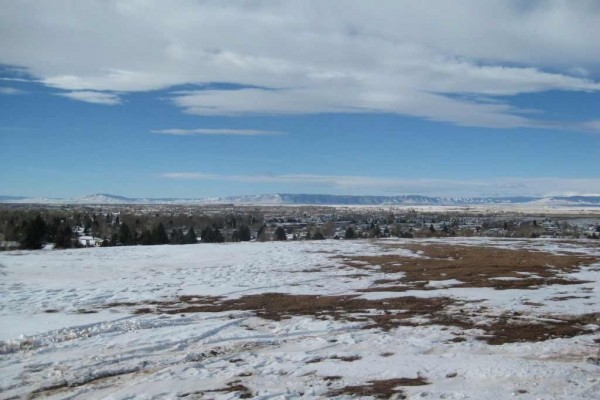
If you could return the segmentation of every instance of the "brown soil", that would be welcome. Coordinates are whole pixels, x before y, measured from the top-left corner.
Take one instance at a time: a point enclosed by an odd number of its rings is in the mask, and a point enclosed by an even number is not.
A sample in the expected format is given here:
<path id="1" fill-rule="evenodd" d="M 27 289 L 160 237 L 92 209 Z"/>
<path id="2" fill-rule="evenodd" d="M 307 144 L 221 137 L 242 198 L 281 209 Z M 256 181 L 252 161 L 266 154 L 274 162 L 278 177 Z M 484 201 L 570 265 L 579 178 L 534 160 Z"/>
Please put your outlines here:
<path id="1" fill-rule="evenodd" d="M 368 300 L 352 296 L 295 295 L 276 293 L 265 293 L 263 294 L 245 296 L 239 299 L 223 300 L 216 298 L 212 301 L 204 298 L 191 304 L 184 302 L 149 304 L 154 307 L 144 307 L 138 309 L 134 312 L 139 314 L 150 313 L 178 314 L 204 312 L 243 311 L 254 311 L 256 315 L 266 319 L 279 320 L 301 315 L 310 315 L 320 318 L 332 318 L 342 320 L 367 322 L 364 328 L 381 328 L 385 330 L 401 325 L 403 320 L 418 316 L 433 316 L 443 311 L 448 305 L 453 304 L 453 300 L 446 298 L 419 298 L 410 296 L 379 300 Z M 381 314 L 369 314 L 368 310 L 379 310 L 385 312 Z"/>
<path id="2" fill-rule="evenodd" d="M 361 357 L 356 355 L 352 355 L 354 356 L 334 356 L 330 357 L 330 359 L 343 361 L 344 362 L 351 362 L 356 361 L 361 359 Z"/>
<path id="3" fill-rule="evenodd" d="M 343 395 L 356 396 L 371 396 L 380 399 L 387 399 L 396 396 L 401 399 L 406 399 L 406 397 L 398 387 L 405 386 L 415 386 L 428 385 L 427 381 L 420 377 L 416 378 L 402 378 L 383 380 L 378 380 L 368 381 L 366 385 L 348 386 L 331 390 L 325 395 L 330 396 L 339 396 Z"/>
<path id="4" fill-rule="evenodd" d="M 215 389 L 207 391 L 208 392 L 234 393 L 238 393 L 238 398 L 244 399 L 245 398 L 251 398 L 253 397 L 252 393 L 249 388 L 240 383 L 242 381 L 234 381 L 227 384 L 226 388 Z"/>
<path id="5" fill-rule="evenodd" d="M 192 304 L 177 302 L 167 305 L 163 302 L 158 305 L 138 309 L 136 313 L 153 313 L 180 314 L 202 312 L 253 311 L 256 315 L 266 319 L 277 320 L 308 315 L 323 319 L 330 318 L 353 322 L 363 322 L 362 329 L 378 328 L 386 331 L 401 326 L 417 326 L 427 324 L 454 326 L 464 329 L 482 329 L 485 333 L 477 338 L 493 345 L 516 342 L 541 341 L 562 337 L 571 337 L 592 332 L 585 325 L 600 323 L 600 312 L 576 316 L 547 316 L 543 319 L 532 320 L 520 315 L 509 314 L 495 318 L 489 325 L 474 325 L 473 320 L 480 314 L 449 311 L 448 306 L 460 304 L 453 299 L 440 297 L 431 298 L 401 297 L 376 300 L 367 300 L 352 296 L 295 295 L 276 293 L 245 296 L 239 299 L 229 300 L 203 298 L 201 303 L 198 299 Z M 343 361 L 355 361 L 353 357 L 337 357 Z M 425 317 L 425 321 L 414 322 L 415 317 Z M 467 339 L 455 338 L 450 341 L 457 343 Z M 316 359 L 307 362 L 319 362 L 324 359 Z M 486 312 L 483 308 L 476 312 Z"/>
<path id="6" fill-rule="evenodd" d="M 566 279 L 561 274 L 578 271 L 582 265 L 587 265 L 600 261 L 597 257 L 569 254 L 556 254 L 545 252 L 520 249 L 503 249 L 488 247 L 478 247 L 437 244 L 409 244 L 402 247 L 422 255 L 418 258 L 391 254 L 384 254 L 376 256 L 341 256 L 348 267 L 371 270 L 378 267 L 381 272 L 390 273 L 404 272 L 405 276 L 399 279 L 388 279 L 376 281 L 376 285 L 388 285 L 364 289 L 363 291 L 404 291 L 412 289 L 436 289 L 427 286 L 427 282 L 455 279 L 463 282 L 453 287 L 492 287 L 499 290 L 506 289 L 530 289 L 543 285 L 559 284 L 563 285 L 589 283 L 585 281 Z M 505 280 L 496 278 L 510 278 Z"/>
<path id="7" fill-rule="evenodd" d="M 56 383 L 33 391 L 28 398 L 32 399 L 65 393 L 69 388 L 79 387 L 91 384 L 96 384 L 107 380 L 118 379 L 123 376 L 139 373 L 143 373 L 140 367 L 134 367 L 124 370 L 106 371 L 103 373 L 92 376 L 81 381 L 72 382 L 70 383 L 65 380 L 60 381 Z"/>
<path id="8" fill-rule="evenodd" d="M 247 398 L 252 398 L 253 396 L 252 392 L 238 380 L 226 384 L 228 385 L 223 388 L 201 391 L 189 392 L 181 394 L 177 397 L 184 398 L 191 396 L 195 399 L 196 398 L 204 398 L 207 393 L 238 393 L 237 397 L 242 399 Z"/>
<path id="9" fill-rule="evenodd" d="M 559 319 L 555 318 L 535 321 L 529 321 L 502 317 L 485 327 L 486 335 L 477 339 L 485 340 L 488 344 L 495 345 L 517 342 L 534 342 L 543 341 L 556 338 L 567 338 L 585 334 L 593 333 L 593 330 L 584 327 L 587 325 L 600 323 L 600 313 L 593 313 L 582 315 Z"/>

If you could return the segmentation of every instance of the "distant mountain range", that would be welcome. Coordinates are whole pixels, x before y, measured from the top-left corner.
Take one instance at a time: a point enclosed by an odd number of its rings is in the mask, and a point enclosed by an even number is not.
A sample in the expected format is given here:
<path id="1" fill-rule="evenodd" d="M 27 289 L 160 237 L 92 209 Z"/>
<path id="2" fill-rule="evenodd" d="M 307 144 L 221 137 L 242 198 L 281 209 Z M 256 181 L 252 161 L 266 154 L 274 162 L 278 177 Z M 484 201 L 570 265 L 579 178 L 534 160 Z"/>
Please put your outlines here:
<path id="1" fill-rule="evenodd" d="M 210 198 L 131 198 L 120 196 L 100 193 L 78 198 L 34 198 L 18 196 L 0 196 L 0 203 L 43 204 L 172 204 L 225 204 L 248 205 L 362 205 L 366 206 L 387 205 L 421 205 L 454 206 L 483 205 L 521 205 L 554 206 L 574 206 L 600 207 L 600 196 L 561 196 L 539 197 L 518 196 L 514 197 L 435 197 L 416 195 L 386 196 L 363 196 L 316 194 L 275 194 L 253 195 Z"/>

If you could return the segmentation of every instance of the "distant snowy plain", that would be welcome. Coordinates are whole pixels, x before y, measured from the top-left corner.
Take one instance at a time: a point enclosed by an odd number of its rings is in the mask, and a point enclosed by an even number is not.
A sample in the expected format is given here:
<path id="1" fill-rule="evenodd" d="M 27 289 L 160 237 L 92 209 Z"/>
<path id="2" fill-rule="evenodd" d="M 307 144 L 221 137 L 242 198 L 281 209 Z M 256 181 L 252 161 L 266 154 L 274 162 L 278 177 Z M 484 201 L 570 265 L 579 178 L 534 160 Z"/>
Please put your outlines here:
<path id="1" fill-rule="evenodd" d="M 426 385 L 402 387 L 396 397 L 436 399 L 600 399 L 599 320 L 586 326 L 590 333 L 565 338 L 491 345 L 480 339 L 481 330 L 427 323 L 426 314 L 409 325 L 386 330 L 375 327 L 366 330 L 360 318 L 339 319 L 326 315 L 293 315 L 279 320 L 263 318 L 251 310 L 158 313 L 161 303 L 175 305 L 183 298 L 218 298 L 222 301 L 269 293 L 327 296 L 352 296 L 372 300 L 410 296 L 419 298 L 446 297 L 460 301 L 461 311 L 478 311 L 483 323 L 507 312 L 533 317 L 600 313 L 600 264 L 591 264 L 563 277 L 587 282 L 569 285 L 542 285 L 536 288 L 500 290 L 488 287 L 458 287 L 455 280 L 427 282 L 427 290 L 414 289 L 395 292 L 359 290 L 374 287 L 377 280 L 398 278 L 402 273 L 387 273 L 376 268 L 352 274 L 343 257 L 391 254 L 417 258 L 423 255 L 394 245 L 411 244 L 412 240 L 393 239 L 373 241 L 315 241 L 102 248 L 3 252 L 0 256 L 0 399 L 20 398 L 139 399 L 212 398 L 224 399 L 246 397 L 268 399 L 315 398 L 334 397 L 335 389 L 395 378 L 422 378 Z M 600 257 L 600 247 L 590 241 L 463 239 L 443 239 L 454 245 L 537 250 L 583 254 Z M 378 313 L 382 310 L 364 310 L 364 314 Z M 151 311 L 137 313 L 143 307 Z"/>

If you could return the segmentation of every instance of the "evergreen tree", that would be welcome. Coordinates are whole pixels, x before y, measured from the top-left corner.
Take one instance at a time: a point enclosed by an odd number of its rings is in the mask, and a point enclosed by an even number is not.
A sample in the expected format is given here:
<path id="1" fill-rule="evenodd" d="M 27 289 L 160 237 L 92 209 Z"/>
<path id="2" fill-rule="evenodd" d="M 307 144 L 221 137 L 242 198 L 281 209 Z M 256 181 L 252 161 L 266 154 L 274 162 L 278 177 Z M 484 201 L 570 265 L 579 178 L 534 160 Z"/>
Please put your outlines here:
<path id="1" fill-rule="evenodd" d="M 71 227 L 65 224 L 58 228 L 57 232 L 54 238 L 54 244 L 55 248 L 63 248 L 61 249 L 71 248 L 73 244 L 72 242 L 73 234 Z"/>
<path id="2" fill-rule="evenodd" d="M 202 242 L 207 243 L 217 243 L 224 242 L 224 239 L 221 232 L 216 226 L 217 225 L 213 225 L 213 227 L 211 227 L 207 226 L 206 228 L 202 230 L 201 234 L 201 238 Z"/>
<path id="3" fill-rule="evenodd" d="M 61 221 L 59 217 L 54 217 L 51 223 L 47 225 L 46 234 L 48 239 L 52 241 L 54 241 L 59 229 L 61 225 Z"/>
<path id="4" fill-rule="evenodd" d="M 312 237 L 313 240 L 324 240 L 325 238 L 323 234 L 319 231 L 316 231 Z"/>
<path id="5" fill-rule="evenodd" d="M 154 244 L 168 244 L 169 242 L 169 238 L 165 229 L 164 225 L 160 222 L 154 229 L 152 233 L 153 241 Z"/>
<path id="6" fill-rule="evenodd" d="M 265 229 L 266 229 L 266 225 L 264 224 L 258 229 L 257 234 L 257 240 L 260 241 L 266 241 L 267 239 Z"/>
<path id="7" fill-rule="evenodd" d="M 173 244 L 184 244 L 185 240 L 184 235 L 181 229 L 173 229 L 171 233 L 170 239 L 170 243 Z"/>
<path id="8" fill-rule="evenodd" d="M 354 239 L 356 236 L 354 229 L 352 227 L 348 227 L 345 232 L 345 239 Z"/>
<path id="9" fill-rule="evenodd" d="M 184 243 L 189 244 L 195 244 L 198 242 L 197 237 L 197 236 L 193 227 L 190 227 L 184 238 Z"/>
<path id="10" fill-rule="evenodd" d="M 91 218 L 87 215 L 85 215 L 84 220 L 84 234 L 89 234 L 92 226 L 92 222 Z"/>
<path id="11" fill-rule="evenodd" d="M 273 240 L 280 241 L 286 240 L 287 238 L 286 233 L 283 227 L 280 226 L 276 228 L 276 229 L 273 236 Z"/>
<path id="12" fill-rule="evenodd" d="M 154 244 L 153 242 L 153 238 L 152 233 L 150 230 L 146 229 L 142 232 L 140 239 L 140 244 L 145 245 L 150 245 Z"/>
<path id="13" fill-rule="evenodd" d="M 131 240 L 131 245 L 137 245 L 139 242 L 139 236 L 137 231 L 135 230 L 132 231 Z"/>
<path id="14" fill-rule="evenodd" d="M 131 232 L 128 225 L 124 222 L 120 225 L 119 229 L 118 240 L 121 245 L 125 245 L 125 246 L 129 245 L 134 244 L 132 239 L 133 239 Z"/>
<path id="15" fill-rule="evenodd" d="M 238 239 L 241 241 L 250 241 L 251 239 L 251 234 L 250 229 L 249 227 L 245 225 L 241 225 L 238 231 Z"/>
<path id="16" fill-rule="evenodd" d="M 379 226 L 380 225 L 374 225 L 373 228 L 371 228 L 370 236 L 375 238 L 383 236 L 382 235 L 381 230 Z"/>
<path id="17" fill-rule="evenodd" d="M 35 219 L 26 223 L 24 227 L 24 233 L 20 244 L 22 248 L 27 249 L 40 249 L 42 246 L 44 238 L 47 232 L 47 227 L 45 222 L 39 214 Z"/>

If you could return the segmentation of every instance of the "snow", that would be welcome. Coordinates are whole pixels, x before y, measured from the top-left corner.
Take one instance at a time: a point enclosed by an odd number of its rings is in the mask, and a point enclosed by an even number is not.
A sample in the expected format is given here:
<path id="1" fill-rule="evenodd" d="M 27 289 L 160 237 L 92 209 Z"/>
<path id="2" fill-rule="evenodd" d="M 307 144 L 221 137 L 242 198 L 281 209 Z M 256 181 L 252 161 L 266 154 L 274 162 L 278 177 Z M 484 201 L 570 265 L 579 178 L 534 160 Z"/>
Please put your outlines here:
<path id="1" fill-rule="evenodd" d="M 372 300 L 406 296 L 455 298 L 465 301 L 460 307 L 466 310 L 487 309 L 487 319 L 508 312 L 520 312 L 537 319 L 549 314 L 580 314 L 600 311 L 600 264 L 587 266 L 567 277 L 594 282 L 571 285 L 550 285 L 532 289 L 495 290 L 491 288 L 453 287 L 462 283 L 456 280 L 430 281 L 425 289 L 402 292 L 358 292 L 379 279 L 398 279 L 402 274 L 386 274 L 377 269 L 357 270 L 366 276 L 350 277 L 356 270 L 349 270 L 341 256 L 376 255 L 383 252 L 422 257 L 388 244 L 413 243 L 404 239 L 375 240 L 212 244 L 1 252 L 0 259 L 0 398 L 25 397 L 45 388 L 47 398 L 133 399 L 174 398 L 206 391 L 208 398 L 236 398 L 240 393 L 219 391 L 238 379 L 257 398 L 323 398 L 330 389 L 350 385 L 362 385 L 371 380 L 425 377 L 429 385 L 401 388 L 409 398 L 445 399 L 597 399 L 600 388 L 600 367 L 589 360 L 599 356 L 597 339 L 600 325 L 590 324 L 595 333 L 538 342 L 509 343 L 495 347 L 477 339 L 483 330 L 426 324 L 427 317 L 416 327 L 403 326 L 386 331 L 362 328 L 363 323 L 300 315 L 278 321 L 260 318 L 250 311 L 232 311 L 173 314 L 133 314 L 144 302 L 177 301 L 179 296 L 221 296 L 225 299 L 238 299 L 245 295 L 278 292 L 292 294 L 355 295 Z M 509 240 L 477 238 L 448 239 L 454 244 L 571 252 L 600 256 L 600 248 L 589 241 Z M 341 361 L 339 357 L 353 357 L 355 361 Z M 450 341 L 458 336 L 465 338 L 462 342 Z M 339 380 L 323 379 L 339 375 Z M 567 300 L 551 300 L 561 296 Z"/>

